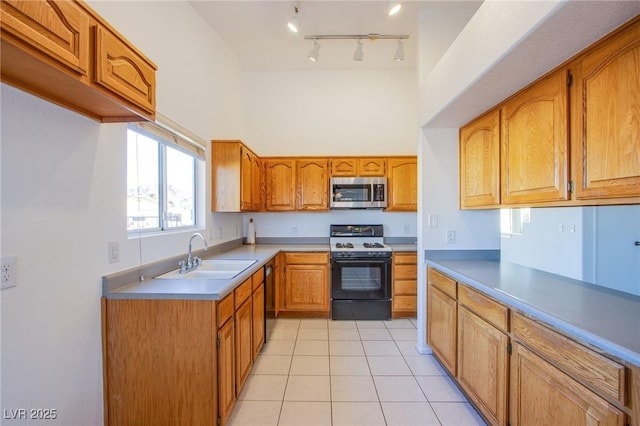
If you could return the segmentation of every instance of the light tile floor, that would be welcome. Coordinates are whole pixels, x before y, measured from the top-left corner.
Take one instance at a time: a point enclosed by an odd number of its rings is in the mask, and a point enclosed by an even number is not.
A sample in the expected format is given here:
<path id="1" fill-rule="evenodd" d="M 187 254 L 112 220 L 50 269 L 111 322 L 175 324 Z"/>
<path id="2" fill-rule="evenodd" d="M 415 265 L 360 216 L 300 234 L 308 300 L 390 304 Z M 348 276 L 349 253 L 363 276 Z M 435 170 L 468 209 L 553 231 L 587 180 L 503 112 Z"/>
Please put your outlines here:
<path id="1" fill-rule="evenodd" d="M 305 425 L 332 426 L 384 425 L 405 426 L 440 425 L 445 426 L 486 425 L 481 418 L 441 367 L 430 355 L 421 355 L 416 350 L 416 328 L 414 319 L 402 319 L 390 321 L 335 321 L 323 319 L 269 319 L 268 324 L 268 340 L 261 352 L 231 415 L 227 424 L 233 426 Z"/>

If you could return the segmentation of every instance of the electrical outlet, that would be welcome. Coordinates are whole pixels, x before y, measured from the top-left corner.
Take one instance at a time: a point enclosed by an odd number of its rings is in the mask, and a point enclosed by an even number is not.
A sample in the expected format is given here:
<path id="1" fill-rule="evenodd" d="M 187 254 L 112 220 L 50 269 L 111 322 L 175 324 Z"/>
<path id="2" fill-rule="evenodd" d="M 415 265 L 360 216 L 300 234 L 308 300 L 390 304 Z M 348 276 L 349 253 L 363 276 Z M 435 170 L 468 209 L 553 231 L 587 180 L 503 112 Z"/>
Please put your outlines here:
<path id="1" fill-rule="evenodd" d="M 298 225 L 293 225 L 291 229 L 291 231 L 293 235 L 297 235 L 298 233 Z"/>
<path id="2" fill-rule="evenodd" d="M 438 226 L 438 215 L 436 214 L 428 214 L 428 227 L 433 228 L 439 227 Z"/>
<path id="3" fill-rule="evenodd" d="M 15 255 L 10 257 L 5 257 L 1 259 L 0 276 L 0 288 L 4 289 L 17 286 L 16 271 L 16 259 Z"/>
<path id="4" fill-rule="evenodd" d="M 449 244 L 455 244 L 456 240 L 456 231 L 454 230 L 447 230 L 446 233 L 446 243 Z"/>
<path id="5" fill-rule="evenodd" d="M 109 242 L 108 243 L 108 263 L 112 264 L 115 263 L 119 262 L 119 255 L 120 251 L 119 246 L 119 242 L 115 241 L 111 241 Z"/>

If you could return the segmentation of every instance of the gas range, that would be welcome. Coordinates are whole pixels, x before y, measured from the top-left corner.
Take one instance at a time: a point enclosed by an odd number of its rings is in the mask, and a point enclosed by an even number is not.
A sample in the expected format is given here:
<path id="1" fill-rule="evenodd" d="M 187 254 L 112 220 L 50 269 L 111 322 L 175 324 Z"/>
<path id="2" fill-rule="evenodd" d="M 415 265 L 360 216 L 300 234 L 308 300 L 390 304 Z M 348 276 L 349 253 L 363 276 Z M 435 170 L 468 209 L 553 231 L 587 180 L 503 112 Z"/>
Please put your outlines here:
<path id="1" fill-rule="evenodd" d="M 330 225 L 330 243 L 331 247 L 330 252 L 332 258 L 384 258 L 391 257 L 392 248 L 384 244 L 383 231 L 383 225 Z"/>

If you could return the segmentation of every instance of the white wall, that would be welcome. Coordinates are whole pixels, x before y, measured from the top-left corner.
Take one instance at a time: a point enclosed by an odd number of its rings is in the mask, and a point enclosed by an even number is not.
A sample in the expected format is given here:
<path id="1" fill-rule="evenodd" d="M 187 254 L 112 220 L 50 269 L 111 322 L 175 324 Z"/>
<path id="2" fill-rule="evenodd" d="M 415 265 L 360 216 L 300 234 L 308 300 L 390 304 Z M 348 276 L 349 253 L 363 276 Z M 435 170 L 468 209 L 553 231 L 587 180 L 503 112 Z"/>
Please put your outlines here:
<path id="1" fill-rule="evenodd" d="M 384 237 L 412 237 L 415 241 L 417 233 L 416 212 L 385 212 L 374 210 L 347 210 L 345 211 L 290 213 L 283 212 L 279 213 L 257 213 L 244 215 L 244 230 L 246 235 L 246 228 L 249 218 L 254 218 L 257 238 L 274 237 L 303 238 L 301 237 L 329 238 L 329 228 L 331 224 L 384 224 Z"/>
<path id="2" fill-rule="evenodd" d="M 415 71 L 318 71 L 314 72 L 251 72 L 244 75 L 243 94 L 247 127 L 245 141 L 260 156 L 286 155 L 415 155 L 417 134 L 417 87 Z"/>
<path id="3" fill-rule="evenodd" d="M 103 125 L 3 84 L 1 90 L 1 256 L 17 256 L 18 287 L 0 291 L 2 339 L 2 408 L 52 408 L 58 410 L 58 418 L 46 424 L 85 425 L 102 425 L 103 415 L 100 312 L 101 276 L 185 252 L 189 232 L 129 240 L 126 233 L 126 153 L 125 124 Z M 151 58 L 158 66 L 158 111 L 205 139 L 235 137 L 243 134 L 239 89 L 241 79 L 237 59 L 185 2 L 91 2 L 92 6 Z M 208 229 L 220 224 L 225 228 L 222 238 L 210 234 L 214 242 L 235 238 L 235 224 L 243 225 L 241 215 L 208 215 Z M 107 264 L 107 241 L 120 242 L 120 263 Z M 33 424 L 33 421 L 8 421 L 4 424 Z"/>

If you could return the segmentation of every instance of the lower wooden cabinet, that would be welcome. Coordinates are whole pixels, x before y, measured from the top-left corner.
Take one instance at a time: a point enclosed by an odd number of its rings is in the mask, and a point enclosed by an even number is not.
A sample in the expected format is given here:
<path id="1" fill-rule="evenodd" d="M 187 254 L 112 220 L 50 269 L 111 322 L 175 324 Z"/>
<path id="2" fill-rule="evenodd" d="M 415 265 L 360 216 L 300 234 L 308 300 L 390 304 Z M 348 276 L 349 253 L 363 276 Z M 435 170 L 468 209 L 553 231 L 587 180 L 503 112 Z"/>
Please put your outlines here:
<path id="1" fill-rule="evenodd" d="M 217 385 L 217 362 L 216 339 L 218 332 L 216 321 L 216 303 L 210 300 L 174 300 L 102 299 L 104 407 L 104 425 L 167 424 L 175 425 L 216 424 L 218 406 Z"/>
<path id="2" fill-rule="evenodd" d="M 281 289 L 278 293 L 279 314 L 287 312 L 328 317 L 330 308 L 329 279 L 329 252 L 291 252 L 285 254 L 284 279 L 281 285 Z"/>
<path id="3" fill-rule="evenodd" d="M 434 353 L 451 375 L 455 377 L 457 370 L 457 297 L 456 282 L 450 278 L 429 267 L 427 275 L 428 284 L 427 297 L 427 341 Z"/>
<path id="4" fill-rule="evenodd" d="M 512 426 L 557 425 L 621 426 L 625 425 L 625 414 L 594 393 L 517 342 L 514 346 L 511 364 L 511 408 L 510 421 Z"/>
<path id="5" fill-rule="evenodd" d="M 427 341 L 436 357 L 447 370 L 490 425 L 539 425 L 612 426 L 637 425 L 640 418 L 640 371 L 637 366 L 624 365 L 533 319 L 495 300 L 478 290 L 455 280 L 432 268 L 427 269 Z"/>
<path id="6" fill-rule="evenodd" d="M 264 301 L 265 295 L 265 286 L 263 282 L 261 282 L 256 290 L 254 290 L 252 297 L 253 301 L 252 306 L 252 318 L 253 323 L 252 330 L 252 344 L 253 360 L 255 361 L 265 341 L 265 305 Z"/>
<path id="7" fill-rule="evenodd" d="M 507 335 L 461 305 L 458 309 L 458 343 L 457 374 L 458 382 L 476 406 L 484 415 L 490 424 L 503 425 L 507 423 L 507 385 L 508 355 L 507 351 L 508 339 Z"/>
<path id="8" fill-rule="evenodd" d="M 414 252 L 398 252 L 393 254 L 392 263 L 392 275 L 393 279 L 392 286 L 392 318 L 409 317 L 415 317 L 417 313 L 417 254 Z"/>
<path id="9" fill-rule="evenodd" d="M 247 298 L 235 312 L 235 349 L 236 381 L 236 395 L 238 397 L 251 370 L 253 364 L 252 337 L 252 326 L 253 322 L 252 311 L 252 298 Z"/>
<path id="10" fill-rule="evenodd" d="M 233 319 L 229 318 L 225 323 L 220 326 L 218 330 L 217 343 L 218 361 L 217 365 L 218 369 L 218 415 L 221 420 L 221 424 L 224 424 L 231 413 L 236 401 L 235 382 L 235 364 L 234 327 Z"/>

